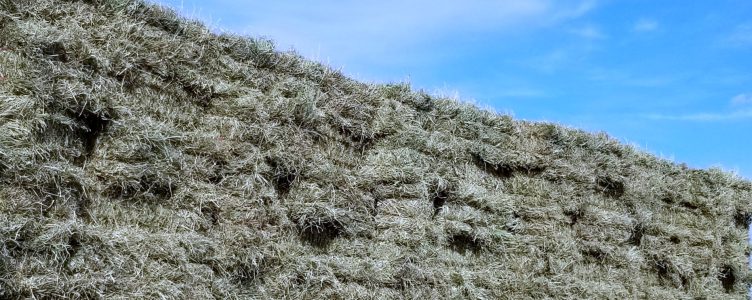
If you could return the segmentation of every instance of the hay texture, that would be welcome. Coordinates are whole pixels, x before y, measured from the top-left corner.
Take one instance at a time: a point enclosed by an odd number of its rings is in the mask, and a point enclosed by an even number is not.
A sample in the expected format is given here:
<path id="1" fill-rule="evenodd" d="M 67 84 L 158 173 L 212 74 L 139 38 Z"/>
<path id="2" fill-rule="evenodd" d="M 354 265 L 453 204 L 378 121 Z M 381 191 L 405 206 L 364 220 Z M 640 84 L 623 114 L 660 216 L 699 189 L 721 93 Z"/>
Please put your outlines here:
<path id="1" fill-rule="evenodd" d="M 653 156 L 611 138 L 553 124 L 526 122 L 413 90 L 406 84 L 366 84 L 347 78 L 339 72 L 289 52 L 276 52 L 272 41 L 212 32 L 200 23 L 182 18 L 171 10 L 136 0 L 0 0 L 0 298 L 143 299 L 405 299 L 459 298 L 478 299 L 745 299 L 749 281 L 747 231 L 752 210 L 752 183 L 719 170 L 694 170 Z"/>

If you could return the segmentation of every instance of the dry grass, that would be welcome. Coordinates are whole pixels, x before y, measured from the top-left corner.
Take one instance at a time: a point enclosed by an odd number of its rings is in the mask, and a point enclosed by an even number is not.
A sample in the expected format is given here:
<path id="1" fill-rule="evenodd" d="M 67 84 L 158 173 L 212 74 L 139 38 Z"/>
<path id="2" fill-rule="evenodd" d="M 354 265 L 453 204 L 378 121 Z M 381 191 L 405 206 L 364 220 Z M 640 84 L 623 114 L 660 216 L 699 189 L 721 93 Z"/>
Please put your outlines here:
<path id="1" fill-rule="evenodd" d="M 654 157 L 601 134 L 592 134 L 556 125 L 520 121 L 463 104 L 413 91 L 407 84 L 376 85 L 356 82 L 325 66 L 305 60 L 295 54 L 275 52 L 271 41 L 210 32 L 204 25 L 177 17 L 174 12 L 135 0 L 0 0 L 0 298 L 167 298 L 171 299 L 244 298 L 475 298 L 744 299 L 751 278 L 747 265 L 747 229 L 752 211 L 752 184 L 718 170 L 693 170 Z"/>

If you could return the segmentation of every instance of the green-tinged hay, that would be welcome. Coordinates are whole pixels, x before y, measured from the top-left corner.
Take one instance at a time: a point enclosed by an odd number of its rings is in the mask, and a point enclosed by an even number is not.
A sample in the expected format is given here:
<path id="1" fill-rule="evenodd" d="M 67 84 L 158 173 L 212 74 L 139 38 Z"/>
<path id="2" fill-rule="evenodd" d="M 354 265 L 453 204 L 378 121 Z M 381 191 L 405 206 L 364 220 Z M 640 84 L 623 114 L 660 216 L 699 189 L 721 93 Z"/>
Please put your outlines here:
<path id="1" fill-rule="evenodd" d="M 0 0 L 0 299 L 68 298 L 73 299 L 265 299 L 296 298 L 389 299 L 424 298 L 509 299 L 745 299 L 752 276 L 747 265 L 747 229 L 752 219 L 752 183 L 720 170 L 693 170 L 620 143 L 603 133 L 594 134 L 556 124 L 521 121 L 464 103 L 412 90 L 409 84 L 365 84 L 348 78 L 339 71 L 289 52 L 278 52 L 272 40 L 214 32 L 201 23 L 183 18 L 170 9 L 137 0 Z"/>

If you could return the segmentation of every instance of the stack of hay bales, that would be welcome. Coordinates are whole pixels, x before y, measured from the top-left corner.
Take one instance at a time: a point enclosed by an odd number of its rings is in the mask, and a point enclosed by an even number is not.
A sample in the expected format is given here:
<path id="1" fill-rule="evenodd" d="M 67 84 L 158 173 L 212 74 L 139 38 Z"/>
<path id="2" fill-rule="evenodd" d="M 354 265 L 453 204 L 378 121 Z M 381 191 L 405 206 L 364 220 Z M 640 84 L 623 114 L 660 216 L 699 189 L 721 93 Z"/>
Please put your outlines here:
<path id="1" fill-rule="evenodd" d="M 520 121 L 468 105 L 414 91 L 406 84 L 364 84 L 290 52 L 276 52 L 271 41 L 210 32 L 204 25 L 177 16 L 173 11 L 137 0 L 0 0 L 0 298 L 168 298 L 172 299 L 243 298 L 481 298 L 494 299 L 557 298 L 744 299 L 751 278 L 747 265 L 747 229 L 752 211 L 752 183 L 718 170 L 694 170 L 650 155 L 605 136 L 551 124 Z"/>

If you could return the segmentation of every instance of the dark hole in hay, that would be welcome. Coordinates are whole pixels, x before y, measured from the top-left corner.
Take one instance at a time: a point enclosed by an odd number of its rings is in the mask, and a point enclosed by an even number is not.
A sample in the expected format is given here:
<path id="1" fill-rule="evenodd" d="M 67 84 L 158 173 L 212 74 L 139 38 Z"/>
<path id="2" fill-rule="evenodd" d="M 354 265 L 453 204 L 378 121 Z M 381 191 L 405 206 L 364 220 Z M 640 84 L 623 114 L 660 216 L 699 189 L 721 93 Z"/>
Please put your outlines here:
<path id="1" fill-rule="evenodd" d="M 699 208 L 698 206 L 690 202 L 686 201 L 683 201 L 679 204 L 683 207 L 691 210 L 695 210 Z"/>
<path id="2" fill-rule="evenodd" d="M 542 270 L 542 274 L 549 275 L 554 275 L 554 274 L 551 261 L 551 256 L 547 254 L 546 256 L 544 269 Z"/>
<path id="3" fill-rule="evenodd" d="M 24 236 L 20 235 L 12 239 L 8 238 L 4 239 L 5 240 L 2 245 L 4 250 L 7 251 L 8 255 L 12 256 L 16 256 L 20 255 L 23 250 L 25 244 L 28 239 Z"/>
<path id="4" fill-rule="evenodd" d="M 5 172 L 8 168 L 9 167 L 6 162 L 8 161 L 7 157 L 0 153 L 0 180 L 2 179 L 5 174 Z"/>
<path id="5" fill-rule="evenodd" d="M 565 209 L 564 214 L 569 217 L 570 221 L 568 225 L 573 226 L 584 216 L 584 210 L 581 208 L 577 208 L 575 209 L 570 210 L 566 210 Z"/>
<path id="6" fill-rule="evenodd" d="M 197 104 L 204 107 L 207 107 L 211 105 L 211 101 L 218 95 L 215 92 L 214 87 L 210 85 L 205 85 L 196 83 L 183 84 L 183 90 L 191 96 L 197 99 Z"/>
<path id="7" fill-rule="evenodd" d="M 259 256 L 251 257 L 255 249 L 240 248 L 236 249 L 235 256 L 229 259 L 231 261 L 209 259 L 202 257 L 189 257 L 190 263 L 204 264 L 210 268 L 216 274 L 229 274 L 230 279 L 233 283 L 243 285 L 249 285 L 260 279 L 268 260 L 263 256 Z"/>
<path id="8" fill-rule="evenodd" d="M 669 240 L 670 240 L 671 243 L 675 244 L 679 244 L 681 241 L 679 237 L 677 236 L 671 236 Z"/>
<path id="9" fill-rule="evenodd" d="M 690 282 L 688 277 L 684 275 L 680 275 L 680 277 L 682 288 L 683 286 L 685 290 L 690 288 Z"/>
<path id="10" fill-rule="evenodd" d="M 211 175 L 207 178 L 208 182 L 214 184 L 218 184 L 223 180 L 225 176 L 224 174 L 224 170 L 228 163 L 224 160 L 220 159 L 219 160 L 215 160 L 214 168 L 213 169 Z"/>
<path id="11" fill-rule="evenodd" d="M 138 192 L 140 186 L 140 182 L 137 186 L 127 183 L 123 183 L 121 184 L 113 184 L 107 187 L 104 194 L 110 197 L 118 199 L 126 199 L 134 197 Z"/>
<path id="12" fill-rule="evenodd" d="M 292 279 L 291 281 L 295 286 L 299 286 L 305 284 L 306 282 L 306 278 L 305 274 L 301 273 L 297 273 Z"/>
<path id="13" fill-rule="evenodd" d="M 68 256 L 72 257 L 73 256 L 80 250 L 81 246 L 81 238 L 78 232 L 75 232 L 69 237 L 68 242 L 68 246 L 67 253 L 68 251 Z"/>
<path id="14" fill-rule="evenodd" d="M 485 242 L 470 235 L 465 233 L 451 235 L 448 239 L 448 242 L 451 249 L 459 253 L 465 254 L 469 251 L 473 253 L 478 253 L 482 250 L 485 245 Z"/>
<path id="15" fill-rule="evenodd" d="M 165 180 L 157 178 L 153 176 L 143 176 L 140 181 L 141 187 L 141 191 L 152 194 L 157 198 L 166 200 L 171 198 L 173 194 L 176 189 L 176 185 L 169 180 Z"/>
<path id="16" fill-rule="evenodd" d="M 734 220 L 737 227 L 742 228 L 749 228 L 752 221 L 752 214 L 748 212 L 739 211 L 738 210 L 734 216 Z"/>
<path id="17" fill-rule="evenodd" d="M 642 238 L 645 232 L 645 229 L 641 223 L 638 223 L 632 228 L 630 236 L 628 240 L 628 244 L 629 243 L 636 246 L 640 246 L 641 244 Z"/>
<path id="18" fill-rule="evenodd" d="M 596 179 L 596 183 L 600 192 L 609 197 L 615 198 L 619 198 L 623 196 L 625 192 L 625 187 L 623 183 L 610 177 L 606 176 L 598 176 Z"/>
<path id="19" fill-rule="evenodd" d="M 297 92 L 293 90 L 287 89 L 283 89 L 281 93 L 283 97 L 288 98 L 294 98 L 297 96 Z"/>
<path id="20" fill-rule="evenodd" d="M 539 175 L 546 170 L 546 167 L 541 165 L 518 165 L 507 163 L 492 163 L 483 158 L 480 153 L 472 153 L 473 162 L 480 168 L 489 173 L 497 177 L 504 179 L 512 177 L 515 173 L 519 173 L 531 176 Z"/>
<path id="21" fill-rule="evenodd" d="M 413 104 L 416 109 L 420 112 L 428 112 L 432 111 L 435 107 L 435 104 L 431 97 L 427 95 L 420 95 L 414 100 Z"/>
<path id="22" fill-rule="evenodd" d="M 208 182 L 214 184 L 218 184 L 222 181 L 224 177 L 221 173 L 217 172 L 214 172 L 216 173 L 207 178 Z"/>
<path id="23" fill-rule="evenodd" d="M 75 208 L 76 215 L 82 218 L 87 219 L 90 217 L 88 208 L 91 204 L 91 199 L 84 195 L 80 196 L 76 203 L 76 210 Z"/>
<path id="24" fill-rule="evenodd" d="M 93 56 L 89 56 L 82 61 L 82 64 L 85 68 L 94 73 L 98 73 L 101 69 L 100 62 Z"/>
<path id="25" fill-rule="evenodd" d="M 297 175 L 290 173 L 286 174 L 279 174 L 273 178 L 273 182 L 277 191 L 281 195 L 287 195 L 289 192 L 293 183 L 296 179 Z"/>
<path id="26" fill-rule="evenodd" d="M 734 287 L 736 282 L 736 278 L 734 270 L 731 266 L 726 265 L 721 268 L 720 273 L 718 277 L 726 293 L 731 293 L 734 291 Z"/>
<path id="27" fill-rule="evenodd" d="M 659 284 L 664 286 L 668 286 L 678 288 L 684 288 L 685 290 L 689 289 L 690 285 L 690 278 L 685 275 L 679 273 L 671 264 L 668 260 L 660 259 L 655 261 L 653 265 L 654 269 L 658 276 Z"/>
<path id="28" fill-rule="evenodd" d="M 672 205 L 678 202 L 683 198 L 681 194 L 679 193 L 674 189 L 667 189 L 660 191 L 660 192 L 657 196 L 660 200 L 666 204 L 671 205 Z"/>
<path id="29" fill-rule="evenodd" d="M 538 175 L 542 173 L 546 170 L 546 167 L 542 165 L 535 165 L 531 166 L 526 166 L 517 171 L 526 174 L 530 176 L 533 176 Z"/>
<path id="30" fill-rule="evenodd" d="M 669 272 L 669 263 L 664 260 L 660 260 L 655 262 L 654 266 L 659 278 L 660 284 L 663 285 L 666 280 L 671 280 Z"/>
<path id="31" fill-rule="evenodd" d="M 317 222 L 307 222 L 303 224 L 302 228 L 300 228 L 300 235 L 302 240 L 312 246 L 322 249 L 328 248 L 335 238 L 341 236 L 344 232 L 344 225 L 336 220 L 321 220 Z"/>
<path id="32" fill-rule="evenodd" d="M 607 255 L 605 252 L 599 249 L 595 248 L 589 248 L 581 251 L 581 253 L 584 257 L 593 259 L 599 262 L 601 262 L 606 259 Z"/>
<path id="33" fill-rule="evenodd" d="M 450 196 L 450 191 L 446 188 L 442 188 L 444 189 L 440 189 L 434 193 L 432 200 L 434 211 L 433 217 L 436 217 L 441 211 L 441 210 L 446 203 Z"/>
<path id="34" fill-rule="evenodd" d="M 85 156 L 90 157 L 94 152 L 96 145 L 98 139 L 101 135 L 109 126 L 111 122 L 110 116 L 105 112 L 96 113 L 88 110 L 83 110 L 76 115 L 75 118 L 78 122 L 82 124 L 84 128 L 78 132 L 83 144 Z"/>
<path id="35" fill-rule="evenodd" d="M 372 211 L 371 213 L 374 217 L 378 215 L 378 207 L 380 202 L 384 200 L 377 196 L 375 196 L 373 200 L 373 204 Z"/>
<path id="36" fill-rule="evenodd" d="M 60 42 L 54 42 L 44 45 L 41 49 L 43 54 L 47 56 L 52 60 L 63 62 L 68 62 L 69 58 L 64 44 Z"/>
<path id="37" fill-rule="evenodd" d="M 514 170 L 511 166 L 504 164 L 495 164 L 487 162 L 479 153 L 472 153 L 472 157 L 474 162 L 478 167 L 491 174 L 497 177 L 504 178 L 510 178 L 513 174 Z"/>
<path id="38" fill-rule="evenodd" d="M 106 193 L 109 197 L 123 199 L 131 199 L 139 196 L 143 196 L 147 199 L 169 200 L 177 189 L 177 185 L 168 179 L 160 178 L 156 175 L 152 174 L 145 174 L 139 177 L 137 182 L 130 182 L 111 185 L 106 189 Z"/>
<path id="39" fill-rule="evenodd" d="M 200 211 L 211 223 L 211 224 L 215 226 L 219 224 L 221 210 L 218 205 L 217 205 L 213 202 L 209 202 L 207 205 L 202 207 Z"/>
<path id="40" fill-rule="evenodd" d="M 81 239 L 81 238 L 78 232 L 74 232 L 68 239 L 68 245 L 66 249 L 67 255 L 65 262 L 62 264 L 67 267 L 68 267 L 70 260 L 78 253 L 82 246 Z"/>
<path id="41" fill-rule="evenodd" d="M 267 157 L 266 160 L 267 164 L 269 164 L 272 170 L 271 181 L 280 196 L 287 195 L 289 192 L 293 184 L 299 175 L 297 170 L 284 161 L 280 158 L 272 157 Z"/>
<path id="42" fill-rule="evenodd" d="M 364 151 L 368 149 L 378 140 L 384 137 L 384 135 L 378 134 L 370 134 L 366 132 L 361 128 L 353 126 L 338 126 L 337 128 L 340 134 L 348 138 L 350 142 L 350 146 L 359 150 Z"/>
<path id="43" fill-rule="evenodd" d="M 129 90 L 139 85 L 140 77 L 138 73 L 131 68 L 127 68 L 122 70 L 109 72 L 109 75 L 116 79 L 121 85 L 123 87 Z"/>
<path id="44" fill-rule="evenodd" d="M 268 196 L 264 195 L 266 196 L 262 196 L 261 199 L 264 205 L 267 206 L 272 205 L 275 201 L 275 197 Z"/>

